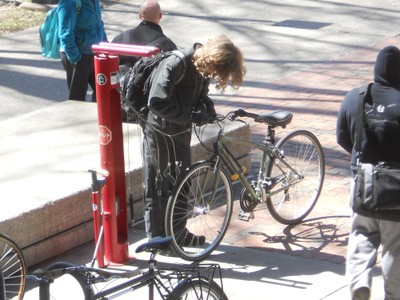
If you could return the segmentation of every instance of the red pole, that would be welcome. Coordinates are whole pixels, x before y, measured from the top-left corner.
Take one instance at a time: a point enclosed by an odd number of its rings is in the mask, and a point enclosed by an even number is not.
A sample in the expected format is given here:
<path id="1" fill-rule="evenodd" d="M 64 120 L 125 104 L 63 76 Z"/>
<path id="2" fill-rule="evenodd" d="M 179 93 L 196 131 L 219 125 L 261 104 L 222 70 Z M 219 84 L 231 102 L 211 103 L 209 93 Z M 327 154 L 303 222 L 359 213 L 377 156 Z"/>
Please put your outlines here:
<path id="1" fill-rule="evenodd" d="M 104 233 L 104 248 L 105 257 L 108 262 L 122 263 L 128 260 L 128 231 L 125 174 L 121 105 L 120 95 L 118 91 L 119 85 L 119 63 L 118 54 L 137 56 L 150 56 L 158 53 L 160 49 L 153 47 L 148 47 L 107 43 L 102 43 L 99 45 L 93 45 L 92 49 L 96 54 L 94 58 L 96 87 L 96 92 L 98 111 L 98 129 L 100 149 L 101 168 L 109 172 L 106 182 L 102 190 L 103 200 L 104 221 L 103 225 Z M 99 214 L 94 213 L 94 219 L 95 232 L 98 232 L 99 219 Z M 103 264 L 99 257 L 98 261 Z M 98 249 L 102 253 L 103 249 Z"/>
<path id="2" fill-rule="evenodd" d="M 122 126 L 120 96 L 118 90 L 119 86 L 118 75 L 118 56 L 112 55 L 101 54 L 95 56 L 96 93 L 98 108 L 98 127 L 100 150 L 101 168 L 110 172 L 103 190 L 104 220 L 104 235 L 105 255 L 107 260 L 111 262 L 120 263 L 127 261 L 128 257 L 128 243 L 126 201 L 125 175 Z"/>

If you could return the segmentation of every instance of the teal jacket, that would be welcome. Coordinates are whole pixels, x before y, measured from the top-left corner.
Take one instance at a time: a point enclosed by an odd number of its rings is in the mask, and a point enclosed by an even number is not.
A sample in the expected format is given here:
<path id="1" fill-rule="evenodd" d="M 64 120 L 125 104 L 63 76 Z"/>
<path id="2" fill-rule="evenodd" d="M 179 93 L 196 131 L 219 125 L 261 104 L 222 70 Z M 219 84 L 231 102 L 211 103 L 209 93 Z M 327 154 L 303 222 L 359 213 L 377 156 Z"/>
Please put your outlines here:
<path id="1" fill-rule="evenodd" d="M 81 58 L 81 54 L 93 54 L 92 49 L 92 45 L 97 44 L 103 41 L 107 41 L 107 39 L 101 16 L 101 9 L 99 0 L 61 0 L 58 6 L 59 28 L 60 50 L 61 52 L 65 52 L 68 59 L 71 63 L 77 63 Z"/>

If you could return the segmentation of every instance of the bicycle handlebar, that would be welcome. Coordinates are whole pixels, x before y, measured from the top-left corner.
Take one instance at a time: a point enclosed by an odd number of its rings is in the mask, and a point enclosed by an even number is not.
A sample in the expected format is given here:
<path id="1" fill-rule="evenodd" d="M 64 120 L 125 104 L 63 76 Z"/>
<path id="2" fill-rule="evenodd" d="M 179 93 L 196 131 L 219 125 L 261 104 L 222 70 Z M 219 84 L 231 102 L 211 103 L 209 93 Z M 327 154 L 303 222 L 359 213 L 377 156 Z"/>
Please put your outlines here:
<path id="1" fill-rule="evenodd" d="M 253 119 L 256 120 L 259 115 L 257 114 L 251 113 L 246 111 L 242 109 L 237 109 L 239 110 L 234 111 L 232 117 L 232 119 L 236 119 L 238 117 L 248 117 Z"/>

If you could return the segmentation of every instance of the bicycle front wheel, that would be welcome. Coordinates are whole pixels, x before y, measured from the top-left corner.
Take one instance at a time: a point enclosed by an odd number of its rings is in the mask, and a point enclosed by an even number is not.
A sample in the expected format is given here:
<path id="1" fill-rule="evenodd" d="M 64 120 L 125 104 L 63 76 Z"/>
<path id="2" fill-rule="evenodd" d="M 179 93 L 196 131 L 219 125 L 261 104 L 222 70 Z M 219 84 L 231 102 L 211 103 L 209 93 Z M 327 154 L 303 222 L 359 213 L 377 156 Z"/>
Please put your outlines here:
<path id="1" fill-rule="evenodd" d="M 47 268 L 48 271 L 56 271 L 57 276 L 54 276 L 48 290 L 40 288 L 40 299 L 63 300 L 68 300 L 72 299 L 77 300 L 90 300 L 93 293 L 92 289 L 87 283 L 86 275 L 78 271 L 74 271 L 70 272 L 65 270 L 72 268 L 75 269 L 76 265 L 66 262 L 56 262 Z"/>
<path id="2" fill-rule="evenodd" d="M 300 222 L 311 212 L 319 197 L 323 184 L 325 173 L 325 161 L 322 147 L 316 136 L 310 132 L 305 130 L 298 130 L 290 133 L 281 139 L 276 145 L 280 152 L 283 156 L 283 160 L 291 166 L 292 170 L 286 166 L 277 158 L 273 158 L 268 162 L 266 176 L 272 179 L 272 187 L 267 194 L 266 202 L 271 215 L 279 222 L 285 224 L 295 224 Z"/>
<path id="3" fill-rule="evenodd" d="M 0 300 L 19 299 L 23 299 L 25 288 L 26 265 L 22 250 L 20 248 L 11 238 L 5 235 L 0 234 Z"/>
<path id="4" fill-rule="evenodd" d="M 183 299 L 187 300 L 196 299 L 201 300 L 199 299 L 218 300 L 228 300 L 228 299 L 223 290 L 218 284 L 213 281 L 211 281 L 204 279 L 197 279 L 193 280 L 191 279 L 187 279 L 179 284 L 172 292 L 172 299 Z"/>
<path id="5" fill-rule="evenodd" d="M 203 259 L 209 255 L 212 251 L 218 247 L 224 236 L 228 227 L 232 213 L 232 188 L 229 178 L 224 170 L 216 167 L 214 162 L 201 162 L 193 165 L 185 172 L 177 183 L 168 202 L 166 213 L 166 233 L 173 237 L 172 246 L 175 253 L 183 259 L 191 261 L 195 261 Z"/>

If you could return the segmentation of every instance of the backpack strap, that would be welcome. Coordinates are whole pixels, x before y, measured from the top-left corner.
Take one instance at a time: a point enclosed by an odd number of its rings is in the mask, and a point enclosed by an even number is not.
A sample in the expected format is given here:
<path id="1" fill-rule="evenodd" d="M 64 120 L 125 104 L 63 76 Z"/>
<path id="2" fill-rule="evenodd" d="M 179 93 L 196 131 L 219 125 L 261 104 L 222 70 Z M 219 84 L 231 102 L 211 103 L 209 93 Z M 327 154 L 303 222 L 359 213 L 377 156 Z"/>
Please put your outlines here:
<path id="1" fill-rule="evenodd" d="M 184 77 L 186 73 L 187 63 L 185 55 L 180 51 L 178 50 L 173 50 L 171 53 L 181 59 L 183 63 L 184 67 L 183 73 L 181 75 L 178 79 L 176 83 L 178 84 Z"/>
<path id="2" fill-rule="evenodd" d="M 361 148 L 362 133 L 362 129 L 364 124 L 364 110 L 365 100 L 367 96 L 369 93 L 372 83 L 369 84 L 364 86 L 360 88 L 359 89 L 359 94 L 358 105 L 356 121 L 355 143 L 355 150 L 357 153 L 357 160 L 359 161 L 362 155 Z"/>

